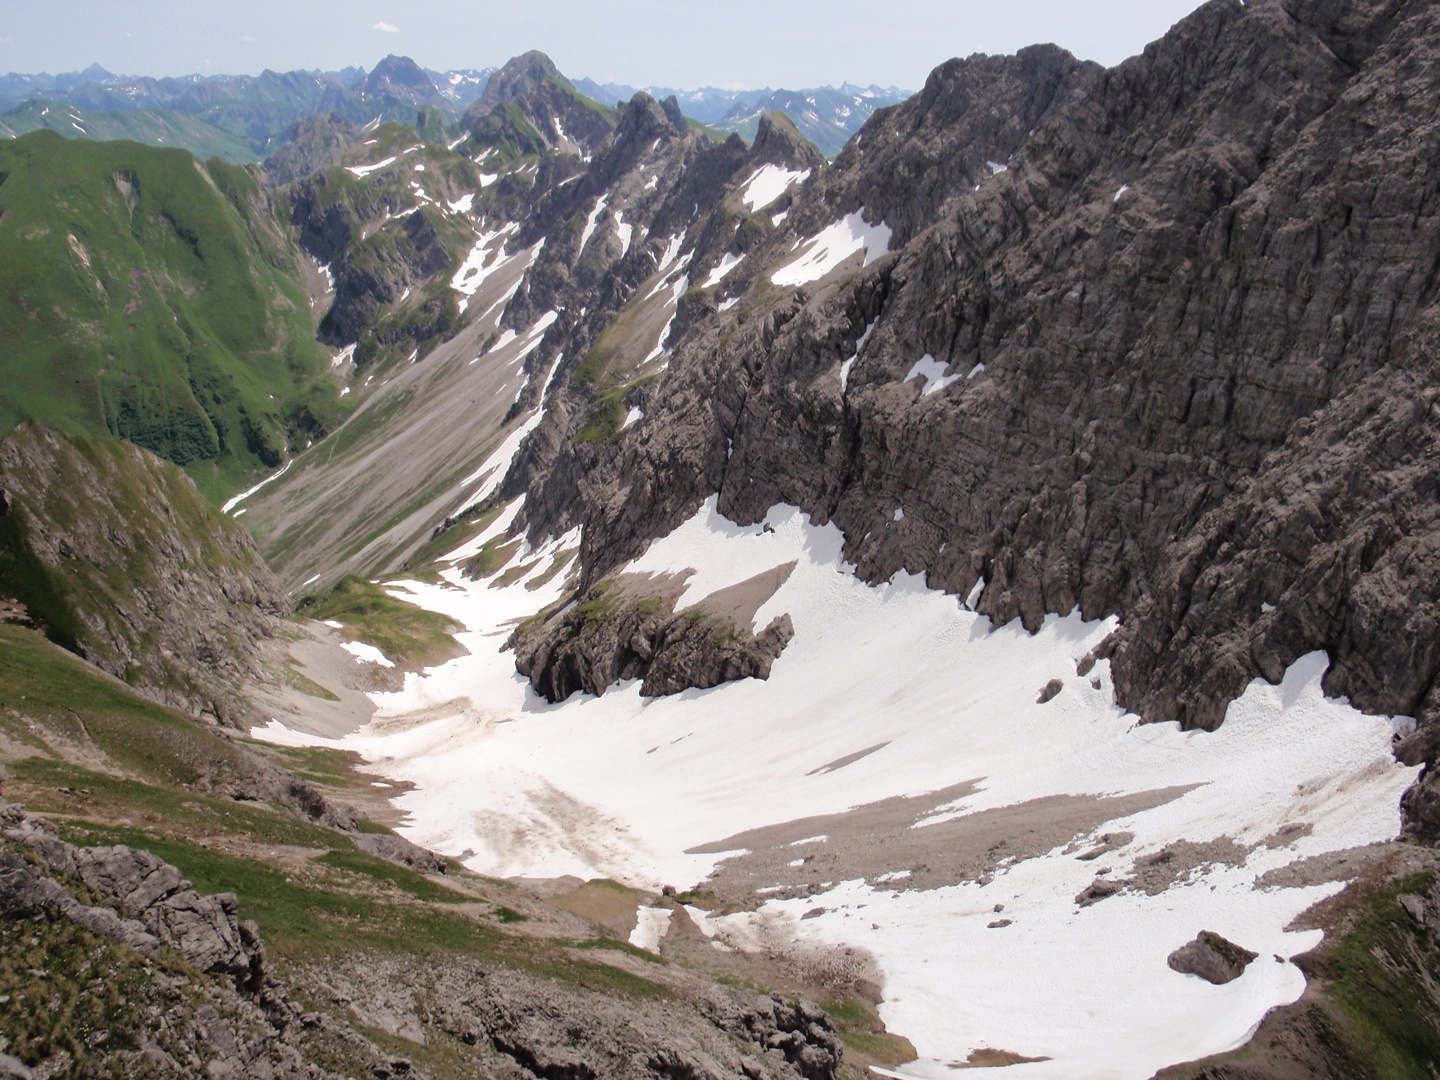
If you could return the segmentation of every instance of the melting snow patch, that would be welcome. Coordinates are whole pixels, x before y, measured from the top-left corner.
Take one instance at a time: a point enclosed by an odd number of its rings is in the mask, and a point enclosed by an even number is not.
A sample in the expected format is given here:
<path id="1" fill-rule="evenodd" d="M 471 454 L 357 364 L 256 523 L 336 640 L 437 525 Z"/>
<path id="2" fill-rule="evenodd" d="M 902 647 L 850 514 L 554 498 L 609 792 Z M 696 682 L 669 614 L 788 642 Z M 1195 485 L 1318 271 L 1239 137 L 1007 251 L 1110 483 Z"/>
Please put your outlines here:
<path id="1" fill-rule="evenodd" d="M 923 377 L 926 382 L 921 394 L 923 397 L 942 390 L 960 378 L 959 372 L 948 377 L 944 375 L 949 364 L 937 360 L 928 353 L 912 366 L 902 382 L 907 383 L 918 377 Z"/>
<path id="2" fill-rule="evenodd" d="M 622 244 L 622 249 L 621 258 L 623 259 L 630 246 L 633 233 L 633 225 L 624 223 L 622 214 L 618 212 L 615 215 L 617 235 Z"/>
<path id="3" fill-rule="evenodd" d="M 353 356 L 358 343 L 353 343 L 341 349 L 332 359 L 331 364 L 332 369 L 338 368 L 349 362 L 353 362 Z"/>
<path id="4" fill-rule="evenodd" d="M 742 297 L 737 296 L 726 300 L 720 303 L 717 310 L 721 312 L 727 311 L 734 307 Z"/>
<path id="5" fill-rule="evenodd" d="M 985 163 L 989 169 L 992 176 L 1008 171 L 1008 165 L 990 160 Z"/>
<path id="6" fill-rule="evenodd" d="M 1122 184 L 1118 190 L 1115 193 L 1112 199 L 1112 202 L 1118 202 L 1123 195 L 1130 190 L 1130 186 L 1127 184 Z"/>
<path id="7" fill-rule="evenodd" d="M 647 951 L 658 953 L 660 942 L 667 932 L 673 912 L 670 908 L 640 907 L 637 911 L 637 923 L 628 940 L 630 944 Z"/>
<path id="8" fill-rule="evenodd" d="M 396 666 L 382 651 L 370 644 L 358 641 L 343 642 L 341 648 L 363 661 L 377 664 L 383 667 L 390 668 Z"/>
<path id="9" fill-rule="evenodd" d="M 468 214 L 472 208 L 474 197 L 473 193 L 467 193 L 459 199 L 448 203 L 450 210 L 455 213 Z"/>
<path id="10" fill-rule="evenodd" d="M 583 252 L 588 242 L 595 231 L 599 218 L 605 209 L 609 197 L 607 193 L 598 199 L 595 206 L 589 216 L 583 230 L 578 251 Z"/>
<path id="11" fill-rule="evenodd" d="M 798 260 L 780 268 L 771 274 L 772 283 L 782 286 L 799 285 L 820 279 L 856 252 L 864 252 L 864 265 L 868 265 L 888 252 L 892 231 L 886 224 L 869 225 L 865 222 L 862 211 L 855 212 L 836 222 L 805 243 L 809 250 Z"/>
<path id="12" fill-rule="evenodd" d="M 742 262 L 745 256 L 726 253 L 719 264 L 711 271 L 702 287 L 708 289 L 719 283 Z"/>
<path id="13" fill-rule="evenodd" d="M 619 430 L 625 430 L 644 418 L 644 414 L 642 410 L 637 407 L 632 406 L 628 411 Z"/>
<path id="14" fill-rule="evenodd" d="M 387 166 L 395 162 L 396 157 L 392 156 L 374 164 L 363 166 L 347 167 L 349 171 L 357 177 L 361 178 Z"/>
<path id="15" fill-rule="evenodd" d="M 985 372 L 986 368 L 984 363 L 980 362 L 975 364 L 966 376 L 967 381 L 975 378 L 976 376 Z"/>
<path id="16" fill-rule="evenodd" d="M 741 197 L 748 210 L 752 212 L 775 201 L 792 185 L 804 182 L 810 176 L 810 170 L 796 171 L 789 171 L 773 164 L 766 164 L 759 169 L 746 181 Z"/>
<path id="17" fill-rule="evenodd" d="M 478 177 L 480 185 L 482 189 L 487 187 L 494 183 L 498 178 L 498 174 L 488 174 L 481 172 Z"/>

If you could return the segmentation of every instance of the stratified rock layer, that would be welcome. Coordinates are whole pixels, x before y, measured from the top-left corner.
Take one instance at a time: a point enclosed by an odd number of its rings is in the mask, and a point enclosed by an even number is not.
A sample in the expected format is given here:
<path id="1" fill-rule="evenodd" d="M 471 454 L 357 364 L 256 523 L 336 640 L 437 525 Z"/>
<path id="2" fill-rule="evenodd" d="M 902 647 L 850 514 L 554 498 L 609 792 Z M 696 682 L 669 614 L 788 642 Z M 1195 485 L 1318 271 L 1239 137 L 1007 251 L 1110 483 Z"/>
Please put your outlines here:
<path id="1" fill-rule="evenodd" d="M 1440 448 L 1437 293 L 1440 289 L 1440 133 L 1430 105 L 1440 91 L 1440 9 L 1396 0 L 1211 0 L 1142 54 L 1106 72 L 1048 48 L 945 64 L 916 98 L 874 117 L 828 171 L 799 190 L 784 224 L 764 234 L 735 275 L 753 274 L 746 300 L 734 312 L 677 321 L 674 355 L 658 380 L 627 398 L 646 418 L 625 439 L 599 445 L 570 441 L 580 409 L 553 408 L 501 493 L 529 493 L 525 513 L 538 536 L 583 525 L 586 586 L 683 520 L 713 491 L 727 517 L 749 524 L 783 501 L 840 526 L 862 577 L 880 582 L 902 568 L 963 596 L 983 577 L 978 609 L 999 623 L 1018 618 L 1033 630 L 1049 611 L 1122 616 L 1111 654 L 1119 702 L 1152 720 L 1213 729 L 1251 678 L 1277 680 L 1288 663 L 1317 648 L 1333 658 L 1325 688 L 1372 712 L 1415 715 L 1420 728 L 1401 751 L 1407 761 L 1437 757 L 1440 572 L 1434 463 Z M 776 289 L 759 270 L 787 258 L 793 244 L 857 209 L 894 229 L 891 255 L 796 289 Z M 1407 800 L 1408 826 L 1418 836 L 1440 836 L 1440 797 L 1428 778 Z M 955 379 L 929 395 L 906 372 L 928 353 Z M 873 325 L 843 387 L 838 369 Z"/>

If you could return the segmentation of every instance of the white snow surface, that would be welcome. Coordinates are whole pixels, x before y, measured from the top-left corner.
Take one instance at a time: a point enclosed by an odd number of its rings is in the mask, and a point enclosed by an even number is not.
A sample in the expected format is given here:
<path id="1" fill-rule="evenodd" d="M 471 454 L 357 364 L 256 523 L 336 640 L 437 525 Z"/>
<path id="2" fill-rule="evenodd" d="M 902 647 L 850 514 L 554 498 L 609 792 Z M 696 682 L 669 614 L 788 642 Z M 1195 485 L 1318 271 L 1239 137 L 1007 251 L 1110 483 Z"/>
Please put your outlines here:
<path id="1" fill-rule="evenodd" d="M 791 171 L 775 164 L 766 164 L 761 167 L 747 179 L 741 197 L 748 211 L 752 212 L 773 202 L 793 185 L 802 183 L 810 176 L 810 170 Z"/>
<path id="2" fill-rule="evenodd" d="M 637 925 L 630 935 L 629 942 L 637 947 L 653 952 L 658 952 L 659 943 L 667 931 L 673 912 L 668 908 L 647 907 L 643 906 L 637 910 Z"/>
<path id="3" fill-rule="evenodd" d="M 451 287 L 463 295 L 458 305 L 462 312 L 466 310 L 470 300 L 489 277 L 523 259 L 526 269 L 533 263 L 544 243 L 543 239 L 531 247 L 507 255 L 504 251 L 505 240 L 520 227 L 513 223 L 495 231 L 481 233 L 466 259 L 457 270 L 451 281 Z M 523 270 L 506 298 L 517 289 L 523 277 Z"/>
<path id="4" fill-rule="evenodd" d="M 821 279 L 855 253 L 863 251 L 866 266 L 888 252 L 892 231 L 885 223 L 870 225 L 864 221 L 863 211 L 856 211 L 799 245 L 805 251 L 801 258 L 782 267 L 771 274 L 772 283 L 782 286 L 799 285 Z"/>
<path id="5" fill-rule="evenodd" d="M 719 264 L 713 268 L 701 288 L 708 289 L 717 284 L 736 268 L 746 256 L 726 252 Z"/>
<path id="6" fill-rule="evenodd" d="M 390 669 L 396 665 L 379 649 L 367 643 L 358 641 L 349 641 L 342 643 L 341 648 L 357 657 L 363 661 L 374 663 Z"/>
<path id="7" fill-rule="evenodd" d="M 627 254 L 630 246 L 633 234 L 633 225 L 624 222 L 622 213 L 617 212 L 615 216 L 617 236 L 621 242 L 622 246 L 621 259 Z"/>
<path id="8" fill-rule="evenodd" d="M 623 431 L 644 418 L 644 413 L 639 407 L 633 406 L 628 411 L 625 418 L 619 429 Z"/>
<path id="9" fill-rule="evenodd" d="M 551 706 L 535 695 L 502 648 L 507 624 L 565 596 L 562 574 L 531 592 L 524 587 L 579 541 L 578 531 L 526 553 L 534 567 L 504 589 L 446 570 L 442 583 L 392 582 L 391 591 L 458 621 L 469 654 L 406 679 L 402 691 L 373 694 L 385 727 L 323 742 L 271 722 L 256 737 L 356 750 L 387 777 L 415 785 L 396 798 L 409 840 L 452 854 L 471 849 L 466 865 L 487 875 L 610 877 L 645 887 L 701 881 L 722 856 L 684 853 L 746 830 L 974 781 L 976 788 L 915 827 L 1055 795 L 1107 796 L 1195 785 L 1151 809 L 1110 819 L 1095 832 L 1133 831 L 1134 841 L 1104 857 L 1117 879 L 1138 859 L 1180 839 L 1202 843 L 1225 835 L 1252 849 L 1243 866 L 1205 865 L 1157 895 L 1123 892 L 1081 909 L 1073 901 L 1098 870 L 1065 848 L 1001 864 L 990 881 L 906 891 L 898 865 L 880 868 L 889 881 L 840 880 L 814 897 L 767 900 L 758 911 L 695 921 L 719 948 L 743 948 L 776 932 L 869 950 L 884 972 L 883 1020 L 914 1044 L 920 1057 L 889 1075 L 937 1079 L 981 1046 L 1052 1060 L 1007 1067 L 1005 1077 L 1139 1080 L 1163 1066 L 1239 1046 L 1270 1007 L 1298 999 L 1305 977 L 1287 958 L 1316 945 L 1319 931 L 1285 932 L 1295 915 L 1341 886 L 1256 889 L 1257 875 L 1295 860 L 1396 836 L 1399 797 L 1418 771 L 1397 765 L 1390 751 L 1392 723 L 1323 696 L 1324 653 L 1301 657 L 1277 686 L 1253 681 L 1214 734 L 1139 722 L 1115 705 L 1107 660 L 1079 679 L 1074 664 L 1115 628 L 1115 621 L 1049 616 L 1034 636 L 1015 623 L 1000 628 L 905 572 L 876 587 L 860 582 L 842 556 L 843 535 L 788 506 L 774 506 L 763 523 L 742 528 L 719 515 L 715 498 L 623 570 L 640 574 L 693 571 L 676 608 L 793 560 L 794 572 L 754 616 L 756 627 L 788 612 L 796 633 L 769 676 L 646 701 L 637 680 Z M 1168 969 L 1165 957 L 1205 927 L 1260 953 L 1241 978 L 1221 987 Z M 511 526 L 523 497 L 452 557 L 461 557 Z M 1286 848 L 1263 845 L 1283 824 L 1312 826 Z M 1035 696 L 1051 677 L 1065 680 L 1060 694 L 1043 706 Z M 828 772 L 820 767 L 880 742 L 884 747 Z M 988 930 L 996 902 L 1014 925 Z M 646 920 L 635 933 L 646 942 L 662 930 Z"/>
<path id="10" fill-rule="evenodd" d="M 282 468 L 266 477 L 250 488 L 228 500 L 222 507 L 222 513 L 230 513 L 232 509 L 268 484 L 282 476 L 286 473 L 294 462 L 292 457 Z"/>
<path id="11" fill-rule="evenodd" d="M 486 499 L 502 482 L 521 443 L 539 424 L 543 418 L 545 397 L 557 370 L 563 360 L 563 352 L 553 362 L 542 386 L 540 397 L 532 414 L 506 438 L 475 472 L 461 484 L 463 489 L 478 481 L 484 482 L 465 502 L 465 506 L 472 506 Z"/>
<path id="12" fill-rule="evenodd" d="M 944 375 L 949 364 L 938 360 L 932 355 L 927 353 L 911 367 L 903 381 L 907 383 L 918 377 L 924 377 L 925 384 L 920 395 L 923 397 L 942 390 L 961 378 L 960 373 L 948 376 Z"/>
<path id="13" fill-rule="evenodd" d="M 474 193 L 468 193 L 457 200 L 448 202 L 448 205 L 452 212 L 465 214 L 470 212 L 473 204 L 474 197 Z"/>
<path id="14" fill-rule="evenodd" d="M 362 178 L 367 175 L 386 167 L 397 160 L 396 156 L 392 156 L 373 164 L 363 166 L 347 167 L 349 171 L 357 177 Z"/>
<path id="15" fill-rule="evenodd" d="M 598 221 L 605 209 L 608 202 L 608 193 L 598 198 L 595 206 L 587 219 L 582 235 L 578 251 L 583 253 L 587 243 L 597 228 Z"/>

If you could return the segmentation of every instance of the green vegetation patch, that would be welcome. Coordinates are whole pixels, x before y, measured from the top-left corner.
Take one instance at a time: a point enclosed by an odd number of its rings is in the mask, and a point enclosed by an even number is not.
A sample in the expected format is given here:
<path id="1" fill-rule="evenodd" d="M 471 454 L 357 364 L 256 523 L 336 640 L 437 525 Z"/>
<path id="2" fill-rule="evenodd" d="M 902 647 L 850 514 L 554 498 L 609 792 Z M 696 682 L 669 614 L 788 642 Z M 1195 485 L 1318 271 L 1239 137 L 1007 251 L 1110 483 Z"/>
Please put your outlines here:
<path id="1" fill-rule="evenodd" d="M 442 903 L 472 903 L 475 898 L 438 884 L 421 874 L 359 851 L 345 850 L 333 850 L 313 860 L 325 865 L 387 883 L 421 900 Z"/>
<path id="2" fill-rule="evenodd" d="M 312 619 L 338 621 L 345 627 L 347 637 L 364 641 L 375 646 L 400 667 L 410 669 L 433 665 L 460 654 L 462 650 L 453 635 L 459 629 L 448 618 L 391 596 L 379 585 L 354 575 L 347 575 L 338 582 L 326 597 L 304 597 L 296 606 L 296 614 Z"/>
<path id="3" fill-rule="evenodd" d="M 343 412 L 314 331 L 300 260 L 281 209 L 248 172 L 216 158 L 203 165 L 187 151 L 144 146 L 134 142 L 70 140 L 43 129 L 0 145 L 0 434 L 31 417 L 63 431 L 129 440 L 183 466 L 213 499 L 237 489 L 251 474 L 277 466 L 288 451 L 321 433 L 306 426 L 333 424 Z"/>

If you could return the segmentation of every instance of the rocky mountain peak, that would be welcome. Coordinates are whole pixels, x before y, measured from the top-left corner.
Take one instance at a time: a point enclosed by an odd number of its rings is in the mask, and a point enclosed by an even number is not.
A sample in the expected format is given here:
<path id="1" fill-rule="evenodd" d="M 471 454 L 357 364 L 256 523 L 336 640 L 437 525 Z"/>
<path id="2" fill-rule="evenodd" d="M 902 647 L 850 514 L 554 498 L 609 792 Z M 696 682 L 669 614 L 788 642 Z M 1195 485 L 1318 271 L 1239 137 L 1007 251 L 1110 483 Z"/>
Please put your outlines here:
<path id="1" fill-rule="evenodd" d="M 265 175 L 271 184 L 278 186 L 307 175 L 335 160 L 346 150 L 360 141 L 360 130 L 337 113 L 332 112 L 304 118 L 298 121 L 292 130 L 291 140 L 264 162 Z"/>
<path id="2" fill-rule="evenodd" d="M 801 135 L 791 120 L 783 112 L 773 111 L 761 116 L 752 148 L 752 156 L 757 164 L 772 164 L 789 169 L 817 169 L 823 166 L 824 158 L 818 149 Z"/>
<path id="3" fill-rule="evenodd" d="M 444 98 L 424 70 L 410 58 L 391 54 L 379 62 L 371 72 L 354 84 L 353 89 L 364 97 L 391 97 L 414 104 L 444 105 Z"/>
<path id="4" fill-rule="evenodd" d="M 645 91 L 637 91 L 622 113 L 614 135 L 617 144 L 625 142 L 651 142 L 658 138 L 671 138 L 685 133 L 686 127 L 682 116 L 678 125 L 661 104 Z"/>
<path id="5" fill-rule="evenodd" d="M 512 59 L 492 74 L 481 97 L 471 105 L 466 114 L 467 125 L 476 117 L 488 115 L 500 106 L 518 101 L 531 95 L 547 80 L 556 81 L 568 88 L 573 89 L 569 80 L 562 74 L 546 54 L 537 50 L 532 50 Z"/>

